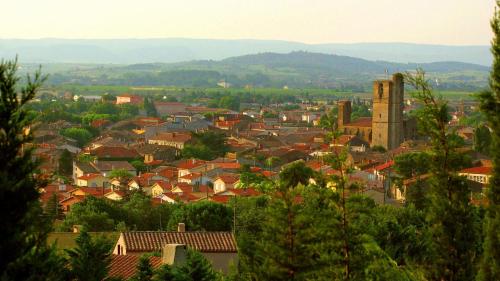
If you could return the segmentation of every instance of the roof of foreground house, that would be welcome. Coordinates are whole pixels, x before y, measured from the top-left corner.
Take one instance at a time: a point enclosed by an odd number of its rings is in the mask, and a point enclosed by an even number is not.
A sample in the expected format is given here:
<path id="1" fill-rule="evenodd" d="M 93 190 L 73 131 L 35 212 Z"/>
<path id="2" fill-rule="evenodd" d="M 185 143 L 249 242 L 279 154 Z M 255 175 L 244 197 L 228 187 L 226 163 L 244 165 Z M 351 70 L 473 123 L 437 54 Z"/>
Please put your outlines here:
<path id="1" fill-rule="evenodd" d="M 112 255 L 108 276 L 113 277 L 121 278 L 127 280 L 135 275 L 137 271 L 137 267 L 140 257 L 141 256 L 135 255 Z M 150 263 L 153 268 L 154 269 L 158 268 L 162 265 L 162 261 L 161 257 L 153 256 L 149 257 Z"/>
<path id="2" fill-rule="evenodd" d="M 146 252 L 161 251 L 163 244 L 184 244 L 198 251 L 203 252 L 223 253 L 226 252 L 237 252 L 236 242 L 234 236 L 231 232 L 174 232 L 152 231 L 133 231 L 131 232 L 123 232 L 122 235 L 126 246 L 127 252 Z"/>

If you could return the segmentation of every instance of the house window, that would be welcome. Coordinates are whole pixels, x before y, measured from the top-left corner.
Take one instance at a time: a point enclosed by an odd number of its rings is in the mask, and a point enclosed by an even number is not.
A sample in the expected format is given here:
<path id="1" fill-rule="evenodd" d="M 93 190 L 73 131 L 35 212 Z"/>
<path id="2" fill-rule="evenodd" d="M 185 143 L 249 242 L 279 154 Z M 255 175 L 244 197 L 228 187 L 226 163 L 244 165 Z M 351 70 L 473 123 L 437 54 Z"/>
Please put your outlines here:
<path id="1" fill-rule="evenodd" d="M 121 255 L 121 245 L 118 245 L 117 248 L 117 254 L 120 255 Z"/>
<path id="2" fill-rule="evenodd" d="M 381 83 L 379 83 L 378 90 L 379 99 L 382 99 L 383 95 L 383 84 Z"/>

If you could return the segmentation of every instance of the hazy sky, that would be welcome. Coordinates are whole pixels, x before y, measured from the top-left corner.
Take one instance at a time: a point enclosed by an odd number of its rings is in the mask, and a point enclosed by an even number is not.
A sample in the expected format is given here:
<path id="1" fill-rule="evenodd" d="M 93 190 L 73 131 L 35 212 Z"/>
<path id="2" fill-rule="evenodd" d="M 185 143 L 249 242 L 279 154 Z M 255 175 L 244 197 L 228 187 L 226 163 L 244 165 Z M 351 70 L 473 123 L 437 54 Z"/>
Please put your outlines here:
<path id="1" fill-rule="evenodd" d="M 376 42 L 407 42 L 441 44 L 478 45 L 488 45 L 491 37 L 489 22 L 494 9 L 494 0 L 0 0 L 0 38 L 43 38 L 47 37 L 68 38 L 149 38 L 172 37 L 232 39 L 273 39 L 297 41 L 309 43 Z"/>

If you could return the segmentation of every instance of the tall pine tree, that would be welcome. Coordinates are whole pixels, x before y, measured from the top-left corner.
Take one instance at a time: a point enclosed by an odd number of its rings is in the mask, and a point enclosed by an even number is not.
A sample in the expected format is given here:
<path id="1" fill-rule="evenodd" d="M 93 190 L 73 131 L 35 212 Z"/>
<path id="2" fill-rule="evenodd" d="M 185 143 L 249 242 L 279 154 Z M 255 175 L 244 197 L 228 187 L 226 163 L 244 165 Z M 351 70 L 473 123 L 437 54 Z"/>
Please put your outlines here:
<path id="1" fill-rule="evenodd" d="M 135 275 L 132 277 L 132 281 L 151 281 L 153 277 L 154 272 L 150 261 L 149 255 L 142 255 L 139 260 L 137 267 L 137 271 Z"/>
<path id="2" fill-rule="evenodd" d="M 87 231 L 83 230 L 76 239 L 77 248 L 66 250 L 68 256 L 69 274 L 73 280 L 86 281 L 99 281 L 103 280 L 108 276 L 109 268 L 111 261 L 111 243 L 101 236 L 93 240 Z"/>
<path id="3" fill-rule="evenodd" d="M 479 273 L 478 280 L 484 281 L 491 280 L 500 280 L 500 237 L 499 233 L 500 225 L 500 132 L 500 13 L 497 8 L 500 7 L 500 1 L 497 0 L 495 14 L 491 21 L 491 25 L 494 35 L 491 50 L 494 58 L 492 69 L 490 76 L 490 91 L 485 92 L 480 95 L 481 105 L 481 109 L 485 114 L 492 130 L 492 149 L 491 154 L 493 161 L 493 174 L 489 181 L 487 198 L 488 202 L 487 212 L 485 220 L 485 228 L 484 251 Z"/>
<path id="4" fill-rule="evenodd" d="M 46 272 L 36 271 L 44 266 L 37 267 L 42 263 L 50 261 L 47 259 L 43 260 L 37 256 L 52 256 L 51 250 L 46 247 L 46 237 L 48 230 L 47 221 L 41 218 L 42 210 L 38 201 L 39 196 L 38 189 L 44 183 L 36 177 L 37 163 L 32 161 L 32 149 L 26 145 L 33 140 L 30 128 L 31 119 L 26 105 L 34 97 L 44 80 L 39 71 L 32 77 L 28 76 L 24 86 L 19 85 L 21 79 L 16 75 L 17 67 L 17 61 L 1 61 L 0 66 L 0 154 L 2 158 L 0 163 L 0 232 L 4 238 L 0 240 L 0 280 L 28 280 L 36 277 L 25 275 L 30 273 L 39 274 L 38 278 L 43 279 Z M 36 263 L 27 271 L 26 264 L 31 262 Z"/>
<path id="5" fill-rule="evenodd" d="M 475 212 L 469 201 L 470 189 L 464 178 L 458 176 L 457 171 L 461 169 L 466 161 L 461 153 L 457 149 L 463 144 L 455 132 L 448 127 L 449 118 L 446 100 L 435 96 L 423 70 L 419 69 L 416 74 L 407 73 L 405 78 L 408 83 L 416 89 L 414 96 L 423 106 L 418 113 L 419 128 L 424 135 L 429 137 L 431 147 L 430 152 L 431 161 L 429 169 L 431 176 L 429 180 L 429 202 L 426 210 L 427 219 L 432 237 L 431 255 L 429 257 L 429 277 L 433 280 L 444 280 L 453 281 L 473 279 L 476 253 L 477 234 L 474 230 Z"/>

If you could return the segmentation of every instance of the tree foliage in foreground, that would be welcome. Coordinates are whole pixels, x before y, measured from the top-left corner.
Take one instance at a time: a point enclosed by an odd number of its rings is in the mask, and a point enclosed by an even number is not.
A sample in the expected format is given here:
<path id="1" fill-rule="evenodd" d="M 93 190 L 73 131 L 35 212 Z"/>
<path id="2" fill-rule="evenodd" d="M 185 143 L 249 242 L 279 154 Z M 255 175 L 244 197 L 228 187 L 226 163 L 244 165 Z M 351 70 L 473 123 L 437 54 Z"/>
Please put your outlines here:
<path id="1" fill-rule="evenodd" d="M 32 161 L 32 150 L 24 145 L 34 140 L 30 128 L 32 120 L 26 107 L 29 101 L 33 99 L 44 80 L 39 71 L 33 78 L 28 75 L 25 86 L 19 86 L 20 78 L 16 75 L 17 61 L 1 61 L 0 66 L 0 154 L 3 158 L 0 162 L 0 214 L 1 218 L 0 231 L 3 237 L 0 242 L 0 280 L 44 280 L 53 276 L 57 281 L 58 270 L 52 268 L 59 266 L 59 259 L 51 248 L 46 247 L 46 236 L 50 229 L 47 220 L 42 215 L 42 210 L 38 201 L 39 195 L 38 190 L 44 183 L 35 174 L 37 170 L 38 163 Z"/>
<path id="2" fill-rule="evenodd" d="M 426 212 L 426 218 L 432 238 L 428 258 L 429 267 L 428 269 L 429 277 L 434 280 L 472 280 L 475 274 L 475 265 L 478 254 L 478 236 L 475 225 L 476 219 L 474 209 L 470 203 L 470 188 L 465 179 L 457 174 L 467 161 L 463 154 L 457 150 L 464 144 L 452 129 L 448 127 L 449 118 L 447 102 L 433 94 L 430 84 L 426 79 L 423 70 L 417 70 L 416 74 L 406 73 L 405 81 L 416 89 L 414 96 L 424 106 L 417 113 L 419 128 L 422 134 L 429 137 L 431 149 L 430 154 L 429 170 L 431 174 L 428 180 L 429 186 L 428 198 L 429 202 Z"/>
<path id="3" fill-rule="evenodd" d="M 485 115 L 492 130 L 492 146 L 491 154 L 493 161 L 493 173 L 488 186 L 488 204 L 484 227 L 485 229 L 484 254 L 481 263 L 478 280 L 484 281 L 489 280 L 500 280 L 500 238 L 499 234 L 500 224 L 500 131 L 500 12 L 498 9 L 500 6 L 500 1 L 496 1 L 496 5 L 497 9 L 491 23 L 491 25 L 494 35 L 491 48 L 494 59 L 492 69 L 490 76 L 490 91 L 480 94 L 481 110 Z"/>

